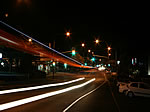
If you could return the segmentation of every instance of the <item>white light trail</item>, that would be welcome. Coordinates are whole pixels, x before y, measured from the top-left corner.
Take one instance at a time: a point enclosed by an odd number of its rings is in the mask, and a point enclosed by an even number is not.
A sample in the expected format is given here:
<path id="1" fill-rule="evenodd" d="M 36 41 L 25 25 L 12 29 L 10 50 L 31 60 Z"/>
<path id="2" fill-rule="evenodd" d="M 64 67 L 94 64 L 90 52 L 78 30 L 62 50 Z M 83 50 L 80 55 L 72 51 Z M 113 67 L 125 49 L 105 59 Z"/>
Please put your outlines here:
<path id="1" fill-rule="evenodd" d="M 3 104 L 0 105 L 0 111 L 12 108 L 18 106 L 29 103 L 35 101 L 39 100 L 52 96 L 66 92 L 72 90 L 82 87 L 94 81 L 96 79 L 94 78 L 84 83 L 74 86 L 70 87 L 60 90 L 52 92 L 47 93 L 40 95 L 35 96 L 23 99 L 11 102 Z"/>
<path id="2" fill-rule="evenodd" d="M 4 90 L 0 91 L 0 95 L 3 94 L 12 93 L 19 92 L 32 90 L 45 88 L 50 87 L 59 86 L 68 84 L 72 83 L 83 80 L 86 78 L 79 78 L 77 79 L 65 82 L 60 83 L 50 84 L 38 86 L 31 87 L 21 88 L 16 89 Z"/>
<path id="3" fill-rule="evenodd" d="M 69 109 L 79 101 L 90 94 L 97 90 L 99 88 L 107 82 L 105 80 L 101 85 L 89 92 L 80 97 L 72 103 L 64 110 L 62 111 L 65 112 L 69 110 Z"/>
<path id="4" fill-rule="evenodd" d="M 13 41 L 8 39 L 1 36 L 0 35 L 0 39 L 1 39 L 14 44 L 19 45 L 19 44 Z"/>

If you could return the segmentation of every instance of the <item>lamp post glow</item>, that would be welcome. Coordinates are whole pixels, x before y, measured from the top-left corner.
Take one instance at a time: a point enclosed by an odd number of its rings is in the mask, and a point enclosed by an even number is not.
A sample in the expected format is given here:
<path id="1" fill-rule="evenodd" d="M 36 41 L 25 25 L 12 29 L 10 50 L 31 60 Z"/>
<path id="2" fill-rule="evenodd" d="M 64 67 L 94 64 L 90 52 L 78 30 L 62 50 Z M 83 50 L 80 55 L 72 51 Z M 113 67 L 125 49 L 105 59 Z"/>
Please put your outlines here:
<path id="1" fill-rule="evenodd" d="M 6 13 L 5 15 L 6 19 L 8 17 L 8 13 Z"/>
<path id="2" fill-rule="evenodd" d="M 91 51 L 92 50 L 88 50 L 89 54 Z"/>
<path id="3" fill-rule="evenodd" d="M 80 45 L 83 47 L 86 45 L 83 43 Z"/>
<path id="4" fill-rule="evenodd" d="M 32 41 L 31 37 L 30 39 L 28 39 L 29 42 L 33 42 Z"/>
<path id="5" fill-rule="evenodd" d="M 106 48 L 108 49 L 109 52 L 111 49 L 111 47 Z"/>
<path id="6" fill-rule="evenodd" d="M 69 37 L 70 36 L 70 32 L 66 32 L 66 36 Z"/>
<path id="7" fill-rule="evenodd" d="M 99 40 L 97 38 L 95 41 L 96 44 L 99 44 Z"/>

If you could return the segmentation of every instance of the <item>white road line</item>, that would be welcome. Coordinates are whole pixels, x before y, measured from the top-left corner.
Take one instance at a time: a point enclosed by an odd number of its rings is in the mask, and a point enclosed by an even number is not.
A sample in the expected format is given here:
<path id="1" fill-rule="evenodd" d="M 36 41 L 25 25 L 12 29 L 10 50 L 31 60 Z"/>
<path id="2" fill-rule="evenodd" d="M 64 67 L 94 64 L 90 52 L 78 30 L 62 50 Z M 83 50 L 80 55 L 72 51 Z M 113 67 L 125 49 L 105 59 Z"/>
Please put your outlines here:
<path id="1" fill-rule="evenodd" d="M 11 102 L 3 104 L 0 105 L 0 111 L 12 108 L 18 106 L 29 103 L 35 101 L 39 100 L 52 96 L 63 93 L 68 91 L 82 87 L 94 81 L 96 79 L 94 78 L 84 83 L 74 86 L 70 87 L 60 90 L 56 91 L 43 94 L 27 98 Z"/>
<path id="2" fill-rule="evenodd" d="M 68 111 L 71 107 L 83 98 L 92 93 L 102 86 L 102 85 L 106 83 L 108 81 L 104 81 L 103 83 L 96 88 L 91 91 L 80 97 L 72 103 L 65 109 L 62 111 L 64 112 Z"/>
<path id="3" fill-rule="evenodd" d="M 21 88 L 16 89 L 4 90 L 0 91 L 0 95 L 10 93 L 20 92 L 25 91 L 33 90 L 45 88 L 50 87 L 59 86 L 68 84 L 72 83 L 83 80 L 86 78 L 79 78 L 77 79 L 65 82 L 60 83 L 50 84 L 38 86 L 31 87 Z"/>

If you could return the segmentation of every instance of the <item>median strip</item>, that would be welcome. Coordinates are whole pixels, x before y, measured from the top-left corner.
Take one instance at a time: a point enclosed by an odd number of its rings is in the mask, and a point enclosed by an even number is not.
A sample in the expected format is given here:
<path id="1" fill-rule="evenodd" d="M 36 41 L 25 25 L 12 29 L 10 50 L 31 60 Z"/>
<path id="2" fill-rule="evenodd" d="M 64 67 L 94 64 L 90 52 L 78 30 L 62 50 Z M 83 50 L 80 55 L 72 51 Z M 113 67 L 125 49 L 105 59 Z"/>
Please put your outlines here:
<path id="1" fill-rule="evenodd" d="M 3 104 L 0 105 L 0 111 L 12 108 L 18 106 L 29 103 L 35 101 L 39 100 L 52 96 L 63 93 L 69 91 L 82 87 L 94 81 L 96 79 L 94 78 L 84 83 L 74 86 L 63 89 L 56 91 L 43 94 L 27 98 L 11 102 Z"/>
<path id="2" fill-rule="evenodd" d="M 40 89 L 50 87 L 52 87 L 64 85 L 72 83 L 86 79 L 84 78 L 79 78 L 77 79 L 65 82 L 60 83 L 50 84 L 38 86 L 31 87 L 21 88 L 16 89 L 4 90 L 0 91 L 0 95 L 10 93 L 20 92 L 32 90 Z"/>

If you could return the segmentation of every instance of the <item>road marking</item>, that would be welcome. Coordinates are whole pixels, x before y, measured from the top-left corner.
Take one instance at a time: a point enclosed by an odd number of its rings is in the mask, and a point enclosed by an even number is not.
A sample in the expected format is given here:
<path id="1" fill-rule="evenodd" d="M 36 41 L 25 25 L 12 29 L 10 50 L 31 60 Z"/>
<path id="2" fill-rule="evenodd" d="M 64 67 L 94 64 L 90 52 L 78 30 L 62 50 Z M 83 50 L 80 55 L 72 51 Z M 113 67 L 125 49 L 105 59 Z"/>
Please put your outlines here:
<path id="1" fill-rule="evenodd" d="M 83 98 L 92 93 L 98 89 L 107 82 L 105 80 L 103 83 L 96 88 L 91 91 L 80 97 L 72 103 L 66 108 L 62 111 L 64 112 L 68 111 L 71 107 Z"/>
<path id="2" fill-rule="evenodd" d="M 56 91 L 43 94 L 27 98 L 11 102 L 3 104 L 0 105 L 0 111 L 12 108 L 18 106 L 29 103 L 35 101 L 39 100 L 52 96 L 66 92 L 79 88 L 84 86 L 96 80 L 95 79 L 95 78 L 92 79 L 84 83 L 74 86 L 63 89 Z"/>
<path id="3" fill-rule="evenodd" d="M 82 77 L 84 78 L 80 78 L 73 80 L 69 81 L 60 83 L 50 84 L 38 86 L 30 87 L 23 88 L 13 89 L 0 91 L 0 95 L 10 93 L 20 92 L 32 90 L 40 89 L 50 87 L 52 87 L 64 85 L 72 83 L 83 80 L 86 78 Z"/>

